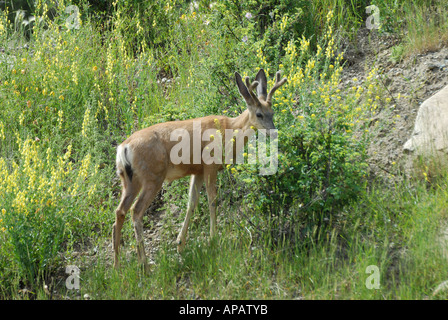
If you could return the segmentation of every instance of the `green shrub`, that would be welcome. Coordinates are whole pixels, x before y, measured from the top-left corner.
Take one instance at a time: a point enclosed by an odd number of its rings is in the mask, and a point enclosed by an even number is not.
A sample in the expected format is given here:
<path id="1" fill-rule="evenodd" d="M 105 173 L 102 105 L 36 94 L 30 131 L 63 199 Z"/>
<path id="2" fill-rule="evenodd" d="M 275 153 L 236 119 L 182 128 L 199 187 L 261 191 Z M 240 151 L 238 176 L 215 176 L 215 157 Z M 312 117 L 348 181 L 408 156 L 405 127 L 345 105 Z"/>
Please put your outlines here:
<path id="1" fill-rule="evenodd" d="M 19 152 L 20 156 L 17 162 L 6 162 L 4 158 L 0 156 L 0 195 L 2 199 L 1 208 L 1 231 L 5 238 L 6 247 L 13 248 L 13 254 L 4 250 L 3 245 L 0 254 L 2 261 L 15 261 L 20 267 L 21 273 L 30 285 L 34 285 L 39 277 L 46 276 L 57 263 L 57 253 L 61 251 L 63 244 L 68 245 L 67 232 L 78 238 L 82 236 L 80 216 L 87 222 L 86 207 L 84 201 L 94 201 L 97 188 L 98 171 L 91 162 L 91 157 L 89 153 L 79 162 L 79 167 L 71 162 L 72 150 L 70 145 L 64 155 L 55 156 L 51 148 L 43 149 L 37 142 L 30 139 L 23 141 L 18 137 Z"/>

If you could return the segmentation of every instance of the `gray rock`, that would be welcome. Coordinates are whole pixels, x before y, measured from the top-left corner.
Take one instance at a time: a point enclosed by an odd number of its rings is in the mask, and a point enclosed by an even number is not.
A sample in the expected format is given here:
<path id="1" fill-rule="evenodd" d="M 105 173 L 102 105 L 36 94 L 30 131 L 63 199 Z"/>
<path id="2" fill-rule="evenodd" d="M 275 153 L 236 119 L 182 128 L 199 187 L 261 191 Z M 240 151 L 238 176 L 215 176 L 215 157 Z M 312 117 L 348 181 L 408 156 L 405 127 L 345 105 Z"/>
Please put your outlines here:
<path id="1" fill-rule="evenodd" d="M 404 145 L 404 151 L 427 155 L 434 154 L 438 152 L 448 153 L 448 86 L 445 87 L 422 103 L 419 108 L 417 115 L 413 132 L 409 140 Z"/>

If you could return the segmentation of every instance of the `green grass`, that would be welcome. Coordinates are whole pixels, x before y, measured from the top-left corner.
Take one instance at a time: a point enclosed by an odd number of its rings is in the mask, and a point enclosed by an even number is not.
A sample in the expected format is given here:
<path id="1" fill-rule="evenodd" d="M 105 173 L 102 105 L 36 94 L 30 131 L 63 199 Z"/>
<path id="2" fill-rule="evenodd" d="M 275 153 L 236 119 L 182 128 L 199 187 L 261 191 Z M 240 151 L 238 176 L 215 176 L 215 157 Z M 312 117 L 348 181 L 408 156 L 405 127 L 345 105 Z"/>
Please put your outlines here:
<path id="1" fill-rule="evenodd" d="M 231 239 L 228 234 L 235 234 L 235 226 L 231 224 L 221 224 L 218 238 L 210 244 L 201 234 L 201 226 L 193 227 L 186 250 L 181 256 L 176 253 L 173 239 L 165 237 L 158 251 L 153 257 L 154 263 L 150 274 L 145 274 L 138 265 L 135 254 L 128 256 L 129 261 L 118 271 L 111 268 L 109 260 L 100 248 L 98 257 L 82 264 L 80 296 L 86 293 L 97 299 L 308 299 L 430 299 L 435 288 L 446 279 L 446 239 L 441 239 L 441 235 L 446 229 L 447 181 L 445 177 L 435 189 L 427 189 L 423 183 L 413 187 L 407 182 L 397 187 L 395 191 L 385 194 L 381 188 L 366 192 L 357 203 L 345 209 L 340 220 L 318 231 L 312 238 L 293 245 L 289 244 L 274 248 L 261 244 L 250 243 L 250 236 Z M 380 272 L 380 289 L 370 289 L 365 286 L 370 273 L 365 273 L 370 265 L 377 266 Z M 441 292 L 435 298 L 446 299 L 448 292 Z M 232 212 L 222 209 L 221 218 Z M 206 226 L 200 220 L 199 225 Z"/>
<path id="2" fill-rule="evenodd" d="M 425 175 L 399 183 L 367 181 L 365 147 L 377 128 L 365 126 L 380 108 L 387 107 L 389 102 L 376 77 L 378 69 L 374 65 L 364 85 L 339 89 L 341 67 L 337 39 L 340 31 L 352 36 L 365 17 L 363 1 L 315 1 L 304 21 L 301 12 L 284 1 L 261 6 L 257 3 L 236 7 L 226 0 L 212 10 L 205 6 L 191 12 L 182 1 L 171 1 L 171 7 L 151 6 L 153 20 L 133 13 L 136 1 L 123 1 L 96 21 L 95 8 L 87 8 L 84 1 L 77 2 L 83 15 L 80 29 L 66 30 L 64 8 L 52 8 L 52 18 L 45 17 L 45 1 L 36 1 L 35 13 L 44 17 L 43 26 L 21 25 L 21 29 L 8 22 L 5 12 L 0 17 L 0 100 L 0 299 L 61 299 L 65 296 L 82 299 L 85 294 L 97 299 L 447 299 L 446 290 L 432 297 L 433 290 L 446 279 L 447 261 L 442 234 L 446 229 L 447 177 L 442 173 L 432 180 Z M 264 178 L 257 175 L 257 168 L 246 165 L 229 167 L 219 178 L 218 236 L 210 243 L 208 237 L 208 208 L 206 197 L 202 196 L 191 226 L 185 253 L 178 255 L 174 242 L 183 220 L 187 197 L 188 179 L 177 181 L 167 188 L 163 196 L 159 246 L 152 246 L 150 274 L 145 274 L 137 262 L 133 230 L 129 217 L 124 228 L 125 243 L 120 271 L 112 268 L 111 229 L 120 194 L 119 181 L 115 175 L 115 146 L 136 130 L 159 122 L 217 114 L 236 115 L 244 108 L 232 78 L 235 71 L 251 76 L 262 66 L 270 76 L 280 68 L 290 81 L 275 97 L 276 122 L 281 139 L 278 175 Z M 65 286 L 67 264 L 80 267 L 80 290 L 68 290 Z M 400 6 L 385 1 L 378 4 L 385 15 L 413 14 L 406 5 Z M 374 265 L 380 270 L 380 289 L 368 289 L 366 267 Z M 390 32 L 401 32 L 405 26 L 390 24 Z M 145 217 L 145 225 L 155 224 L 150 217 Z M 254 19 L 245 18 L 246 12 L 253 12 Z M 406 53 L 396 52 L 397 60 Z M 336 9 L 330 15 L 327 6 Z M 303 2 L 303 10 L 311 4 Z M 170 84 L 161 81 L 165 76 Z"/>

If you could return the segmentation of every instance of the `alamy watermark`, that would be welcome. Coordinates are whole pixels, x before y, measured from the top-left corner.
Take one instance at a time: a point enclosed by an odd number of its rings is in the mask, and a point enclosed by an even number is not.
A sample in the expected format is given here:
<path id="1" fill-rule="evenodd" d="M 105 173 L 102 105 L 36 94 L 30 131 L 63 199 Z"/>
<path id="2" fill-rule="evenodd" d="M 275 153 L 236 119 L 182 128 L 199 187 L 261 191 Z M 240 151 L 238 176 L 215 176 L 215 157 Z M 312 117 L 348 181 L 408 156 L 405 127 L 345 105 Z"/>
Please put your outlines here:
<path id="1" fill-rule="evenodd" d="M 70 275 L 66 278 L 66 288 L 70 290 L 77 289 L 77 291 L 80 287 L 80 270 L 77 266 L 73 265 L 69 265 L 68 267 L 67 265 L 65 272 Z"/>
<path id="2" fill-rule="evenodd" d="M 380 12 L 379 8 L 375 5 L 371 5 L 366 7 L 366 13 L 371 15 L 367 17 L 366 24 L 366 28 L 370 30 L 375 29 L 379 29 L 380 25 Z"/>
<path id="3" fill-rule="evenodd" d="M 66 27 L 70 30 L 75 29 L 79 29 L 81 25 L 81 22 L 79 8 L 75 5 L 70 5 L 65 8 L 65 13 L 69 13 L 70 15 L 66 20 Z"/>
<path id="4" fill-rule="evenodd" d="M 368 265 L 366 269 L 366 274 L 371 274 L 367 278 L 365 282 L 366 288 L 369 289 L 379 289 L 380 287 L 380 271 L 378 266 L 374 265 Z"/>
<path id="5" fill-rule="evenodd" d="M 224 131 L 214 128 L 206 129 L 202 131 L 201 124 L 201 120 L 194 120 L 192 131 L 182 128 L 178 128 L 172 131 L 170 135 L 170 141 L 179 141 L 171 148 L 170 155 L 170 160 L 174 165 L 185 164 L 242 164 L 245 162 L 245 154 L 247 154 L 247 163 L 252 164 L 257 164 L 257 158 L 260 165 L 260 175 L 272 175 L 276 173 L 278 168 L 278 131 L 275 129 L 260 129 L 256 130 L 251 128 L 245 130 L 239 129 L 225 129 Z M 247 141 L 247 153 L 242 152 Z"/>

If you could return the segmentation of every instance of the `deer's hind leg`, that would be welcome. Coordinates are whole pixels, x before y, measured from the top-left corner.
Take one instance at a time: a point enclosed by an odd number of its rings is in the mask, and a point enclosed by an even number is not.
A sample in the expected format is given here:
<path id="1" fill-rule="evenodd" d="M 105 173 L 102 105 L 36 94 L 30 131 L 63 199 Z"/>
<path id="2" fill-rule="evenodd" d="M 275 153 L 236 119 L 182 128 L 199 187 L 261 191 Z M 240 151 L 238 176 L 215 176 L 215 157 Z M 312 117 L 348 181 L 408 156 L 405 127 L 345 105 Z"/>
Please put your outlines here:
<path id="1" fill-rule="evenodd" d="M 141 193 L 139 197 L 135 203 L 132 209 L 132 216 L 134 227 L 135 234 L 137 245 L 137 253 L 139 262 L 143 265 L 146 271 L 148 271 L 148 267 L 145 254 L 143 232 L 143 217 L 144 213 L 156 196 L 158 192 L 161 188 L 163 183 L 163 179 L 156 179 L 158 180 L 146 181 L 142 187 Z"/>
<path id="2" fill-rule="evenodd" d="M 125 180 L 123 184 L 123 190 L 121 200 L 119 205 L 116 210 L 116 217 L 115 222 L 112 229 L 112 237 L 114 253 L 114 266 L 116 269 L 119 265 L 119 255 L 121 236 L 121 232 L 127 211 L 129 210 L 135 198 L 138 194 L 141 188 L 140 184 L 136 181 L 130 182 Z"/>

